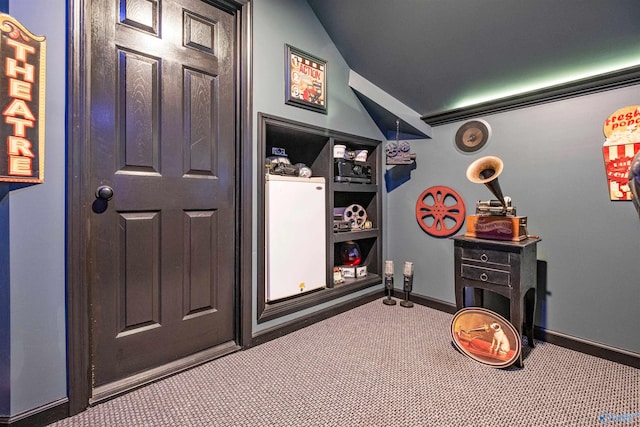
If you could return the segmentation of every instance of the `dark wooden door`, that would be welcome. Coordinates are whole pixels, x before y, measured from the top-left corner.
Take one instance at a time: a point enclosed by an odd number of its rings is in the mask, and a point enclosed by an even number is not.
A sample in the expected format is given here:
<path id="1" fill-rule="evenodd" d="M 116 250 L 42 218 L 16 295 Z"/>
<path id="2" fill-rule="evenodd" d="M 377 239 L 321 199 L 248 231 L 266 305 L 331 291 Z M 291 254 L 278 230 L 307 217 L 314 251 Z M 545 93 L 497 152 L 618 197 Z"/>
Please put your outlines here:
<path id="1" fill-rule="evenodd" d="M 90 180 L 96 189 L 102 186 L 101 198 L 96 197 L 89 222 L 88 268 L 91 308 L 91 365 L 94 389 L 120 383 L 113 391 L 124 390 L 132 378 L 174 362 L 214 348 L 235 345 L 236 308 L 235 303 L 235 138 L 235 21 L 233 16 L 199 0 L 95 0 L 90 3 L 91 12 L 90 129 Z"/>

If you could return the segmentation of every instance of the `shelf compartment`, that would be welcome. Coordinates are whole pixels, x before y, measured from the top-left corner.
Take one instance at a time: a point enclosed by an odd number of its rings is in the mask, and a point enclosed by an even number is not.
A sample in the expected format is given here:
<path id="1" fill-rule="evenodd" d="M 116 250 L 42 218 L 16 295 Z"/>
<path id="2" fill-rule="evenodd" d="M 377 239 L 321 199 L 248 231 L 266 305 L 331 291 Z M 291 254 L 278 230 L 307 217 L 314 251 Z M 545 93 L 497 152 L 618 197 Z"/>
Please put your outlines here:
<path id="1" fill-rule="evenodd" d="M 343 192 L 339 191 L 337 192 L 333 192 L 333 196 L 332 205 L 334 209 L 346 208 L 353 204 L 361 205 L 365 210 L 367 214 L 367 219 L 371 221 L 372 227 L 376 229 L 380 228 L 379 217 L 379 198 L 377 193 L 361 192 Z"/>
<path id="2" fill-rule="evenodd" d="M 376 236 L 368 237 L 369 238 L 349 239 L 335 243 L 333 248 L 332 267 L 342 265 L 340 255 L 340 251 L 342 243 L 352 240 L 358 244 L 361 254 L 361 261 L 359 265 L 366 265 L 368 274 L 381 274 L 379 262 L 380 239 Z"/>
<path id="3" fill-rule="evenodd" d="M 328 144 L 329 138 L 321 132 L 315 132 L 301 127 L 295 126 L 272 123 L 265 128 L 265 157 L 272 156 L 274 148 L 280 148 L 284 149 L 288 158 L 292 164 L 302 163 L 311 168 L 313 176 L 322 176 L 327 177 L 330 172 L 329 168 L 330 160 Z"/>

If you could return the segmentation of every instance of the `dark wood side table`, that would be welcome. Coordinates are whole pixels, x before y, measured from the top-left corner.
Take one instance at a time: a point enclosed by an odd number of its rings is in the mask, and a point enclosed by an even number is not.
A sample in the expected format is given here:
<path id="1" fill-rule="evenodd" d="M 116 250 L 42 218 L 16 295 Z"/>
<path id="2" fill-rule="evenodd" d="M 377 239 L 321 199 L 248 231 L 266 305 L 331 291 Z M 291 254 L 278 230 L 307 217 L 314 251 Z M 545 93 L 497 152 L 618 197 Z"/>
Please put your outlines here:
<path id="1" fill-rule="evenodd" d="M 473 298 L 469 304 L 473 306 L 483 306 L 483 292 L 487 290 L 505 296 L 509 301 L 510 321 L 522 337 L 524 324 L 524 330 L 530 347 L 534 347 L 533 329 L 537 276 L 537 243 L 542 239 L 536 238 L 530 238 L 517 242 L 470 238 L 463 236 L 454 236 L 455 294 L 457 311 L 465 306 L 465 288 L 474 288 Z M 516 365 L 522 367 L 522 354 Z"/>

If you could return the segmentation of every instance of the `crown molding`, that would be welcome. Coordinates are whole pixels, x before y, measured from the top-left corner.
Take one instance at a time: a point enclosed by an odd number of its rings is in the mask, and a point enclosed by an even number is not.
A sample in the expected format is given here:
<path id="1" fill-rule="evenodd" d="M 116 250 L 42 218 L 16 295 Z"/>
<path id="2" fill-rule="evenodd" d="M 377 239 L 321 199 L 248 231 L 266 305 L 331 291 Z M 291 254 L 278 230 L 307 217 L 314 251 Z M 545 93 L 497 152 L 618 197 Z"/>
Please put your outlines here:
<path id="1" fill-rule="evenodd" d="M 540 104 L 628 86 L 640 83 L 640 65 L 598 75 L 540 89 L 465 107 L 448 110 L 422 116 L 423 121 L 431 126 L 435 126 L 485 115 L 514 110 Z"/>

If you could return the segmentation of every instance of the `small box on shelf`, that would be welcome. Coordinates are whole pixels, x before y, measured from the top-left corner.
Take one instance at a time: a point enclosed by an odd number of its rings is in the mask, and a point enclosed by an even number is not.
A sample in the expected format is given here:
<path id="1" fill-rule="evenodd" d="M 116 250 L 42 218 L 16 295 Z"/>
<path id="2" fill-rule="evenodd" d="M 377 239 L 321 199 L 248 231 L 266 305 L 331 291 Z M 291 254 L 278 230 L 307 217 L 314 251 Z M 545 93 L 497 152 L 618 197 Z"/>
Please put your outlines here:
<path id="1" fill-rule="evenodd" d="M 367 276 L 367 265 L 362 265 L 354 266 L 356 265 L 348 266 L 347 265 L 337 267 L 342 271 L 342 278 L 362 278 Z"/>

